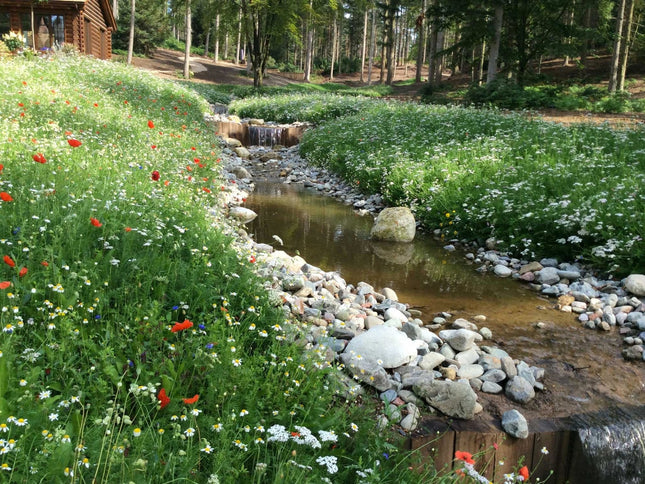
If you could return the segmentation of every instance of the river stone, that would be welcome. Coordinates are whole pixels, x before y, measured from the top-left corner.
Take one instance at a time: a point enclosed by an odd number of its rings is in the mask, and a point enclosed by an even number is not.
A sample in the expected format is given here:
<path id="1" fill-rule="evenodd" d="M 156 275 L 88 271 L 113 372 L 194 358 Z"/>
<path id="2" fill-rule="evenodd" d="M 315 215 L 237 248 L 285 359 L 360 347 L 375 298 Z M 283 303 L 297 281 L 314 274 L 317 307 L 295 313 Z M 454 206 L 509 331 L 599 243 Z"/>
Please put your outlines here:
<path id="1" fill-rule="evenodd" d="M 399 301 L 398 297 L 396 293 L 393 289 L 389 288 L 385 287 L 387 288 L 383 288 L 381 292 L 385 298 L 397 302 Z"/>
<path id="2" fill-rule="evenodd" d="M 242 146 L 241 146 L 234 148 L 234 151 L 237 156 L 243 159 L 249 159 L 250 157 L 250 153 L 248 149 Z"/>
<path id="3" fill-rule="evenodd" d="M 479 333 L 481 334 L 484 339 L 488 340 L 492 339 L 493 335 L 491 330 L 490 329 L 486 327 L 483 327 L 479 329 Z"/>
<path id="4" fill-rule="evenodd" d="M 439 336 L 444 340 L 457 352 L 467 350 L 473 347 L 476 341 L 482 341 L 483 339 L 481 335 L 473 331 L 466 329 L 460 329 L 456 330 L 443 330 L 439 332 Z"/>
<path id="5" fill-rule="evenodd" d="M 543 269 L 543 267 L 539 262 L 535 261 L 534 261 L 520 267 L 519 272 L 520 275 L 523 275 L 529 272 L 537 272 Z"/>
<path id="6" fill-rule="evenodd" d="M 590 298 L 594 298 L 598 296 L 598 291 L 591 286 L 588 282 L 581 281 L 577 281 L 569 285 L 569 288 L 576 300 L 588 302 Z M 587 298 L 581 298 L 580 295 L 583 295 Z"/>
<path id="7" fill-rule="evenodd" d="M 560 278 L 558 274 L 558 269 L 554 267 L 550 267 L 546 266 L 541 270 L 536 273 L 536 281 L 541 284 L 546 284 L 551 285 L 555 284 L 559 282 Z"/>
<path id="8" fill-rule="evenodd" d="M 535 397 L 535 392 L 532 384 L 524 378 L 520 376 L 516 376 L 511 378 L 510 378 L 505 387 L 505 392 L 508 397 L 517 402 L 522 403 L 526 403 Z"/>
<path id="9" fill-rule="evenodd" d="M 232 148 L 241 147 L 242 145 L 241 141 L 235 138 L 233 138 L 227 137 L 229 138 L 224 138 L 224 141 L 229 148 Z"/>
<path id="10" fill-rule="evenodd" d="M 478 363 L 483 367 L 485 371 L 493 369 L 502 369 L 501 358 L 488 354 L 484 354 L 479 357 Z"/>
<path id="11" fill-rule="evenodd" d="M 428 384 L 415 386 L 413 390 L 416 394 L 425 399 L 428 404 L 448 416 L 463 419 L 472 419 L 475 414 L 477 396 L 467 381 L 462 380 L 454 382 L 439 380 Z"/>
<path id="12" fill-rule="evenodd" d="M 369 316 L 366 316 L 364 321 L 365 327 L 365 329 L 369 329 L 368 330 L 377 326 L 383 325 L 384 323 L 383 319 L 380 318 L 376 316 L 372 316 L 368 315 Z"/>
<path id="13" fill-rule="evenodd" d="M 407 317 L 399 310 L 393 307 L 392 307 L 390 308 L 389 308 L 385 311 L 384 316 L 385 321 L 387 321 L 391 319 L 396 319 L 400 321 L 402 323 L 406 323 L 409 321 Z"/>
<path id="14" fill-rule="evenodd" d="M 425 370 L 432 370 L 438 366 L 445 361 L 446 357 L 440 353 L 436 352 L 429 352 L 421 358 L 418 366 Z"/>
<path id="15" fill-rule="evenodd" d="M 525 418 L 519 411 L 513 409 L 504 413 L 502 417 L 502 427 L 508 434 L 516 438 L 524 439 L 528 437 L 528 424 Z"/>
<path id="16" fill-rule="evenodd" d="M 411 242 L 414 238 L 416 230 L 416 224 L 414 216 L 409 208 L 405 207 L 391 207 L 383 210 L 376 219 L 370 235 L 372 239 L 399 242 Z"/>
<path id="17" fill-rule="evenodd" d="M 253 211 L 247 208 L 243 207 L 232 207 L 229 211 L 229 215 L 233 218 L 245 224 L 250 222 L 256 218 L 257 214 Z"/>
<path id="18" fill-rule="evenodd" d="M 498 369 L 490 369 L 485 372 L 480 378 L 483 382 L 490 382 L 497 383 L 501 382 L 507 378 L 507 376 L 502 370 Z"/>
<path id="19" fill-rule="evenodd" d="M 473 348 L 458 353 L 455 355 L 455 359 L 459 364 L 464 365 L 472 364 L 476 363 L 479 359 L 479 355 L 477 351 Z"/>
<path id="20" fill-rule="evenodd" d="M 484 371 L 480 365 L 476 364 L 465 364 L 460 367 L 457 371 L 457 377 L 467 379 L 477 378 L 483 375 Z"/>
<path id="21" fill-rule="evenodd" d="M 637 296 L 645 296 L 645 275 L 641 274 L 633 274 L 624 279 L 623 284 L 625 290 Z"/>
<path id="22" fill-rule="evenodd" d="M 558 270 L 558 274 L 561 279 L 575 280 L 580 279 L 581 275 L 579 271 L 569 270 Z"/>
<path id="23" fill-rule="evenodd" d="M 410 402 L 407 405 L 407 410 L 408 414 L 401 420 L 400 425 L 404 430 L 409 432 L 415 430 L 417 427 L 419 418 L 421 417 L 421 414 L 417 407 L 414 403 Z"/>
<path id="24" fill-rule="evenodd" d="M 400 369 L 401 370 L 405 369 L 409 370 L 401 373 L 401 383 L 404 388 L 410 388 L 416 385 L 422 385 L 431 383 L 434 379 L 434 375 L 433 371 L 428 370 L 424 370 L 419 367 L 408 366 Z"/>
<path id="25" fill-rule="evenodd" d="M 540 260 L 540 264 L 545 267 L 552 267 L 554 268 L 558 266 L 558 262 L 557 259 L 553 258 L 545 258 Z"/>
<path id="26" fill-rule="evenodd" d="M 484 381 L 483 383 L 482 381 L 481 391 L 485 393 L 494 394 L 498 394 L 502 392 L 503 391 L 503 387 L 497 383 L 492 382 L 488 381 Z"/>
<path id="27" fill-rule="evenodd" d="M 622 356 L 627 360 L 639 360 L 645 357 L 645 353 L 643 351 L 643 346 L 639 345 L 634 345 L 629 347 L 622 350 Z"/>
<path id="28" fill-rule="evenodd" d="M 346 348 L 345 353 L 356 355 L 360 355 L 364 358 L 376 362 L 378 359 L 382 361 L 381 366 L 384 368 L 393 368 L 405 365 L 412 361 L 417 355 L 416 344 L 403 333 L 394 328 L 383 325 L 374 327 L 360 334 L 350 341 Z"/>
<path id="29" fill-rule="evenodd" d="M 252 177 L 250 173 L 244 167 L 240 166 L 235 166 L 229 169 L 229 171 L 235 175 L 237 179 L 251 179 Z"/>
<path id="30" fill-rule="evenodd" d="M 501 264 L 497 264 L 494 268 L 494 272 L 497 276 L 502 277 L 509 277 L 512 273 L 512 269 L 509 268 Z"/>
<path id="31" fill-rule="evenodd" d="M 513 359 L 509 356 L 505 356 L 507 357 L 500 358 L 500 363 L 501 361 L 502 366 L 501 370 L 505 373 L 507 377 L 512 378 L 517 375 L 517 368 Z"/>
<path id="32" fill-rule="evenodd" d="M 340 354 L 340 358 L 348 371 L 357 379 L 371 386 L 380 391 L 385 391 L 392 388 L 393 384 L 384 368 L 373 361 L 365 359 L 359 359 L 349 353 L 345 352 Z"/>

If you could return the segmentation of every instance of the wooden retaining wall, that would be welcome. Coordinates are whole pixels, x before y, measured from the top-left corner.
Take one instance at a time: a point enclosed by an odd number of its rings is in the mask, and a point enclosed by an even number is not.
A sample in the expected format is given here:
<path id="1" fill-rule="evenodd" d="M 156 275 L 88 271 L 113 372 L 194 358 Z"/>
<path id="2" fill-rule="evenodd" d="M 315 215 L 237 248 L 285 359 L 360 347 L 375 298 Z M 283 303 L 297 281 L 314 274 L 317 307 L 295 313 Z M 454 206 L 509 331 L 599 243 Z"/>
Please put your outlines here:
<path id="1" fill-rule="evenodd" d="M 457 450 L 475 454 L 482 452 L 482 456 L 475 456 L 477 470 L 493 482 L 504 482 L 503 475 L 512 472 L 520 461 L 532 470 L 531 477 L 533 483 L 538 477 L 542 482 L 548 477 L 548 483 L 589 484 L 600 483 L 599 477 L 594 474 L 594 467 L 585 454 L 578 431 L 582 421 L 592 425 L 598 419 L 594 413 L 565 419 L 535 420 L 529 422 L 529 435 L 527 439 L 517 439 L 509 436 L 502 430 L 499 420 L 482 418 L 470 421 L 450 420 L 438 417 L 424 419 L 416 433 L 408 439 L 408 450 L 419 450 L 421 462 L 434 463 L 436 468 L 450 470 L 455 466 L 454 457 Z M 622 407 L 616 411 L 616 417 L 628 421 L 643 421 L 645 417 L 645 406 Z M 645 455 L 643 455 L 643 479 L 645 483 Z M 548 449 L 548 454 L 541 453 L 543 448 Z M 505 465 L 498 465 L 501 460 Z"/>
<path id="2" fill-rule="evenodd" d="M 216 134 L 220 136 L 238 139 L 244 146 L 249 146 L 250 141 L 249 132 L 249 125 L 245 123 L 227 122 L 227 121 L 217 123 Z M 296 126 L 294 127 L 281 127 L 282 131 L 279 144 L 283 146 L 288 147 L 298 144 L 306 127 L 304 126 Z M 260 128 L 270 128 L 270 125 L 261 125 Z"/>

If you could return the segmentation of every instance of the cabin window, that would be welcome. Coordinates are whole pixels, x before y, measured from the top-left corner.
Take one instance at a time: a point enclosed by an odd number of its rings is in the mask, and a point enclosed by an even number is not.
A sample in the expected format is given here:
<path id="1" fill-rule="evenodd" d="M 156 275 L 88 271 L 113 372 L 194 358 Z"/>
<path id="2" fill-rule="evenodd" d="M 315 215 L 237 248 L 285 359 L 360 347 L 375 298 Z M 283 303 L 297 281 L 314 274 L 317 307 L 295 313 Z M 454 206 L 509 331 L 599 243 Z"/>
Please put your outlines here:
<path id="1" fill-rule="evenodd" d="M 64 15 L 54 15 L 38 13 L 34 13 L 32 26 L 32 16 L 24 13 L 21 17 L 22 30 L 29 46 L 37 50 L 41 50 L 58 49 L 65 41 Z M 35 43 L 33 41 L 35 35 Z"/>
<path id="2" fill-rule="evenodd" d="M 0 36 L 3 34 L 8 33 L 11 31 L 10 20 L 10 14 L 8 13 L 0 13 Z"/>

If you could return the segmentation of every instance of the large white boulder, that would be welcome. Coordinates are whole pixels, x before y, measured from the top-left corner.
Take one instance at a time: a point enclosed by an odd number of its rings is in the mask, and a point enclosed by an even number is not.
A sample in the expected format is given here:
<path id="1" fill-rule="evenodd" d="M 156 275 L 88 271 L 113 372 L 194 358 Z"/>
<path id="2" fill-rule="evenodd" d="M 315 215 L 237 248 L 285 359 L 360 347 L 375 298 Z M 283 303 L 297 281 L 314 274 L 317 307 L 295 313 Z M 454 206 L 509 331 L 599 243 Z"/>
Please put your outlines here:
<path id="1" fill-rule="evenodd" d="M 383 210 L 378 216 L 371 231 L 371 238 L 377 240 L 400 242 L 411 242 L 414 238 L 416 231 L 416 224 L 414 216 L 409 208 L 405 207 L 391 207 Z"/>

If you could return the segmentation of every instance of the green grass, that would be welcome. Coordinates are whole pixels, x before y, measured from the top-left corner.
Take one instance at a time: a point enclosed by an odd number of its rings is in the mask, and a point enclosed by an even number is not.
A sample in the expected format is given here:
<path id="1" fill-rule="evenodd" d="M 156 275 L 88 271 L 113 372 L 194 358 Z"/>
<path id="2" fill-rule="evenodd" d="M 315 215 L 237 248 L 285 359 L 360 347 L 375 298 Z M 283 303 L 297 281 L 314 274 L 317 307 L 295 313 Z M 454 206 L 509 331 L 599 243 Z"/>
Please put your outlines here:
<path id="1" fill-rule="evenodd" d="M 317 94 L 321 96 L 325 94 L 335 94 L 350 97 L 365 97 L 376 98 L 388 95 L 392 92 L 391 86 L 377 85 L 369 87 L 353 88 L 339 83 L 290 83 L 285 86 L 276 86 L 264 87 L 257 89 L 249 85 L 215 84 L 198 83 L 187 81 L 180 81 L 186 86 L 196 91 L 210 102 L 228 104 L 235 99 L 258 98 L 272 98 L 276 96 L 287 96 L 291 94 Z M 273 101 L 265 99 L 264 101 L 249 101 L 255 103 L 265 103 L 269 104 Z M 237 106 L 243 106 L 243 102 Z"/>
<path id="2" fill-rule="evenodd" d="M 348 96 L 326 93 L 308 94 L 278 94 L 271 96 L 256 96 L 233 101 L 229 107 L 229 111 L 242 117 L 257 117 L 273 121 L 288 123 L 299 121 L 305 121 L 313 123 L 319 123 L 325 120 L 333 119 L 358 113 L 374 105 L 384 102 L 366 97 Z"/>
<path id="3" fill-rule="evenodd" d="M 645 192 L 645 134 L 642 127 L 631 130 L 614 130 L 607 126 L 565 126 L 527 120 L 520 115 L 503 115 L 493 111 L 451 107 L 423 106 L 401 103 L 380 103 L 358 114 L 328 121 L 305 134 L 300 146 L 301 153 L 314 163 L 330 168 L 369 193 L 381 193 L 390 205 L 409 205 L 426 229 L 440 228 L 447 239 L 484 240 L 492 235 L 501 241 L 501 246 L 522 257 L 555 256 L 567 261 L 581 260 L 595 264 L 597 268 L 619 274 L 645 271 Z"/>
<path id="4" fill-rule="evenodd" d="M 287 321 L 254 272 L 253 255 L 233 242 L 235 230 L 223 219 L 218 193 L 231 187 L 220 178 L 218 144 L 202 118 L 208 108 L 205 100 L 178 83 L 167 82 L 122 65 L 72 56 L 47 59 L 1 61 L 0 98 L 0 143 L 3 155 L 0 177 L 0 258 L 1 335 L 0 340 L 0 481 L 5 482 L 291 482 L 356 482 L 358 470 L 369 476 L 363 482 L 429 482 L 434 471 L 428 464 L 423 472 L 407 470 L 414 462 L 388 430 L 380 434 L 374 424 L 378 407 L 368 398 L 348 403 L 335 394 L 332 376 L 337 371 L 326 361 L 324 347 L 304 352 L 299 342 L 304 327 Z M 333 474 L 316 460 L 322 457 L 337 458 L 339 470 Z M 268 429 L 284 425 L 285 441 L 270 441 Z M 321 447 L 297 443 L 310 430 Z"/>

